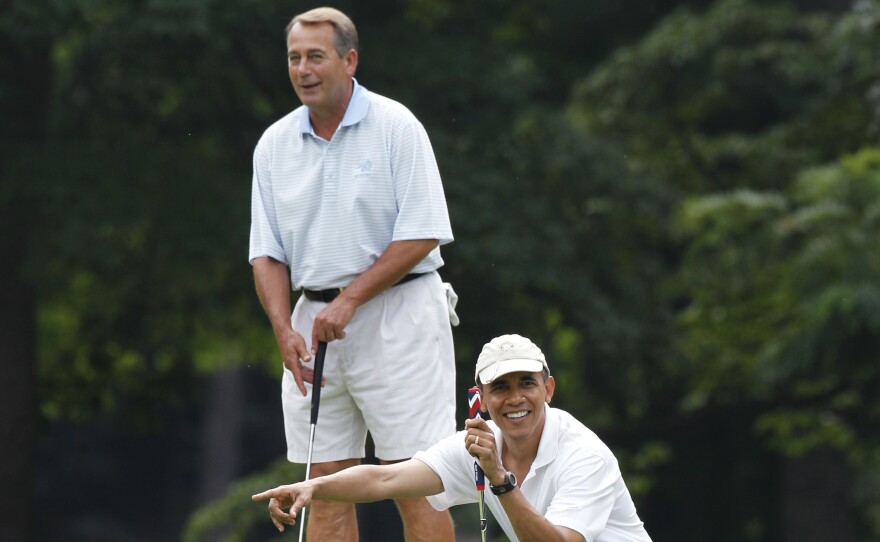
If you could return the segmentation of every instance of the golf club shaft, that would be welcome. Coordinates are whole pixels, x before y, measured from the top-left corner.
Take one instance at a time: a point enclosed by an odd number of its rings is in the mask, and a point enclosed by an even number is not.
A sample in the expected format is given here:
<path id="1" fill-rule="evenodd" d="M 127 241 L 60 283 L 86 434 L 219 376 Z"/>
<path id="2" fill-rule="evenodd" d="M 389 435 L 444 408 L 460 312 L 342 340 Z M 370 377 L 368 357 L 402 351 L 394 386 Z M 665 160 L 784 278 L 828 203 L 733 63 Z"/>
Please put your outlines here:
<path id="1" fill-rule="evenodd" d="M 485 516 L 484 505 L 484 491 L 482 490 L 478 492 L 479 496 L 480 525 L 481 537 L 481 542 L 486 542 L 487 521 Z"/>
<path id="2" fill-rule="evenodd" d="M 310 427 L 310 439 L 305 476 L 305 480 L 308 480 L 310 476 L 310 470 L 312 458 L 313 446 L 315 429 L 315 425 L 313 422 Z M 299 542 L 304 541 L 304 529 L 306 520 L 307 506 L 302 508 L 300 517 L 298 519 L 300 525 Z"/>
<path id="3" fill-rule="evenodd" d="M 484 498 L 485 478 L 484 473 L 478 461 L 475 461 L 474 467 L 475 481 L 475 485 L 478 493 L 480 518 L 480 527 L 482 542 L 486 541 L 486 534 L 487 522 L 484 507 Z M 481 417 L 481 404 L 480 391 L 479 387 L 474 386 L 468 390 L 469 416 L 471 419 Z"/>
<path id="4" fill-rule="evenodd" d="M 326 353 L 327 343 L 322 341 L 318 343 L 318 348 L 315 361 L 312 384 L 312 396 L 309 444 L 305 476 L 305 480 L 309 480 L 312 460 L 315 432 L 320 404 L 321 386 L 323 376 L 324 360 Z M 299 542 L 304 541 L 304 533 L 307 509 L 305 506 L 301 511 L 301 515 L 298 519 L 300 525 Z"/>

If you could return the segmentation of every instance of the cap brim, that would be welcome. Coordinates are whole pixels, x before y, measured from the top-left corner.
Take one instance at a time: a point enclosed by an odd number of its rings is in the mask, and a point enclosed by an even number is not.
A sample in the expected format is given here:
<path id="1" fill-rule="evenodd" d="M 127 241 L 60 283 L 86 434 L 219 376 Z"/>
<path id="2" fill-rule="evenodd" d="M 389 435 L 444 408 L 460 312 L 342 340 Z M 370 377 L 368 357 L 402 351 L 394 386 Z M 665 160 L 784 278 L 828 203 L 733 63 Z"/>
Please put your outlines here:
<path id="1" fill-rule="evenodd" d="M 509 359 L 497 362 L 491 365 L 479 373 L 479 380 L 484 384 L 488 384 L 500 376 L 514 372 L 541 372 L 544 368 L 544 364 L 540 361 L 532 359 Z"/>

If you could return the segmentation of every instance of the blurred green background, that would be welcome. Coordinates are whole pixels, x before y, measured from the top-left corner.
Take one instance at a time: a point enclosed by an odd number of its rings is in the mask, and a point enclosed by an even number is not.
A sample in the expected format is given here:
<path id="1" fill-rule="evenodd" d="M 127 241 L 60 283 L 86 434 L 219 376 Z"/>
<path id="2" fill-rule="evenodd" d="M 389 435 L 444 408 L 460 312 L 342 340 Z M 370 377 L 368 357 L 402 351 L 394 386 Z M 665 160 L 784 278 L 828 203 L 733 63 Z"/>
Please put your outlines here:
<path id="1" fill-rule="evenodd" d="M 880 2 L 701 0 L 370 0 L 333 3 L 353 18 L 362 37 L 358 82 L 407 105 L 427 127 L 443 175 L 456 241 L 444 249 L 443 276 L 460 294 L 456 338 L 462 419 L 476 353 L 492 336 L 515 331 L 543 346 L 559 384 L 553 404 L 573 412 L 612 447 L 654 542 L 869 542 L 880 536 Z M 277 541 L 263 505 L 249 503 L 250 491 L 301 477 L 301 469 L 286 464 L 279 395 L 280 363 L 270 328 L 256 297 L 247 258 L 252 151 L 264 128 L 299 104 L 287 78 L 283 29 L 291 16 L 324 2 L 253 0 L 0 0 L 0 468 L 0 541 Z M 364 541 L 401 541 L 393 508 L 362 508 Z M 473 510 L 457 511 L 462 541 L 474 536 Z"/>

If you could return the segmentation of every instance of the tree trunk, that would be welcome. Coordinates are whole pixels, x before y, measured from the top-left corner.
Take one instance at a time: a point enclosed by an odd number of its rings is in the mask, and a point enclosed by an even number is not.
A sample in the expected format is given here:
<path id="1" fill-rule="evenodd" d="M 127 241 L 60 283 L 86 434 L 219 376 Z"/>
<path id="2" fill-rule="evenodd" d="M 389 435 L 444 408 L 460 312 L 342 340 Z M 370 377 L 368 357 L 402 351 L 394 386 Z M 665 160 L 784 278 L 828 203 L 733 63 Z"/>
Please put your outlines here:
<path id="1" fill-rule="evenodd" d="M 244 420 L 243 413 L 246 408 L 243 377 L 241 370 L 235 369 L 222 369 L 208 376 L 208 395 L 205 400 L 205 410 L 203 415 L 201 444 L 200 481 L 198 493 L 198 503 L 203 505 L 224 495 L 228 489 L 230 483 L 238 477 L 239 471 L 242 433 Z M 219 529 L 205 540 L 219 541 L 225 538 L 223 530 Z"/>
<path id="2" fill-rule="evenodd" d="M 0 207 L 0 232 L 4 232 L 0 242 L 0 251 L 4 262 L 0 267 L 0 353 L 0 540 L 8 542 L 25 542 L 31 539 L 33 497 L 33 457 L 37 422 L 35 378 L 34 317 L 34 298 L 32 289 L 22 276 L 22 262 L 26 253 L 27 237 L 20 224 L 13 223 L 19 213 L 5 205 Z"/>
<path id="3" fill-rule="evenodd" d="M 0 249 L 0 382 L 0 540 L 7 542 L 26 542 L 31 540 L 34 496 L 34 470 L 33 459 L 38 418 L 37 413 L 35 336 L 35 293 L 29 278 L 25 275 L 36 211 L 31 190 L 38 170 L 35 161 L 27 158 L 37 156 L 45 141 L 47 106 L 51 83 L 49 40 L 42 36 L 13 36 L 0 33 L 0 120 Z"/>
<path id="4" fill-rule="evenodd" d="M 855 542 L 851 498 L 851 475 L 843 459 L 837 451 L 827 448 L 810 451 L 802 457 L 783 459 L 781 468 L 779 500 L 780 512 L 780 542 Z"/>

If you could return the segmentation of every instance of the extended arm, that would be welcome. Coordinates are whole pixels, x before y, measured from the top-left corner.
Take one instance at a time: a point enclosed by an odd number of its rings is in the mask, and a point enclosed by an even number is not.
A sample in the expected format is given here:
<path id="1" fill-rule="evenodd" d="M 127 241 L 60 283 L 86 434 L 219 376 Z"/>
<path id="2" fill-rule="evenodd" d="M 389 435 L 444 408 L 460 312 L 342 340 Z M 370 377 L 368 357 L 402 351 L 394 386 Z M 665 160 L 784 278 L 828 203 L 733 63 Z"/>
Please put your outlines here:
<path id="1" fill-rule="evenodd" d="M 271 323 L 284 364 L 293 374 L 296 384 L 303 396 L 307 394 L 303 381 L 311 381 L 313 374 L 312 368 L 304 368 L 301 361 L 309 361 L 311 357 L 302 336 L 291 327 L 290 281 L 286 265 L 269 257 L 260 257 L 253 260 L 253 273 L 258 297 Z"/>
<path id="2" fill-rule="evenodd" d="M 360 275 L 332 302 L 317 315 L 314 323 L 312 337 L 312 354 L 316 353 L 318 341 L 331 341 L 345 337 L 344 328 L 351 320 L 357 308 L 396 283 L 408 273 L 438 245 L 438 240 L 433 239 L 395 241 L 390 244 L 379 258 L 365 271 Z"/>
<path id="3" fill-rule="evenodd" d="M 271 519 L 278 529 L 283 532 L 285 524 L 294 525 L 299 512 L 313 500 L 320 500 L 346 502 L 371 502 L 379 500 L 418 497 L 437 494 L 443 491 L 443 485 L 439 476 L 424 463 L 418 460 L 411 459 L 403 462 L 386 465 L 361 465 L 346 469 L 337 473 L 290 485 L 283 485 L 252 496 L 252 500 L 257 501 L 269 499 L 268 509 Z"/>

